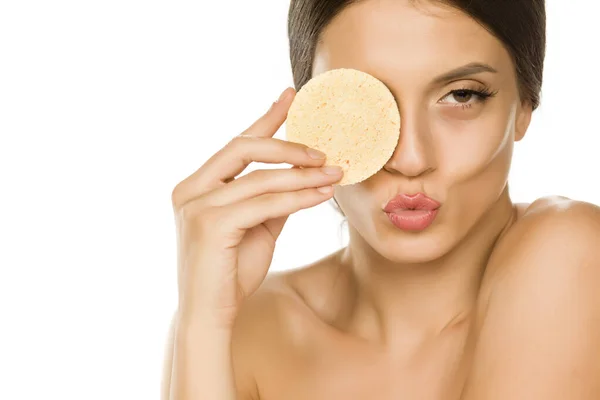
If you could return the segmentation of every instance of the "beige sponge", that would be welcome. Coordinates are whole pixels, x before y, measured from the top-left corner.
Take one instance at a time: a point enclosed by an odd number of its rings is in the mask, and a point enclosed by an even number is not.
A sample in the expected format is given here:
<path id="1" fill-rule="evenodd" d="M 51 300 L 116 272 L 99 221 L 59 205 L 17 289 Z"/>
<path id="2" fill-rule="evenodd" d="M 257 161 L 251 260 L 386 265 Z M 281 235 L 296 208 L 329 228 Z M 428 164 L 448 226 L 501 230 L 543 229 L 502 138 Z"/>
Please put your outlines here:
<path id="1" fill-rule="evenodd" d="M 338 184 L 347 185 L 361 182 L 379 171 L 391 157 L 398 142 L 400 130 L 400 117 L 397 104 L 391 92 L 381 81 L 366 73 L 352 69 L 334 69 L 315 76 L 299 90 L 289 110 L 286 125 L 286 136 L 288 141 L 300 143 L 324 152 L 327 156 L 326 165 L 340 165 L 344 171 L 344 176 Z"/>

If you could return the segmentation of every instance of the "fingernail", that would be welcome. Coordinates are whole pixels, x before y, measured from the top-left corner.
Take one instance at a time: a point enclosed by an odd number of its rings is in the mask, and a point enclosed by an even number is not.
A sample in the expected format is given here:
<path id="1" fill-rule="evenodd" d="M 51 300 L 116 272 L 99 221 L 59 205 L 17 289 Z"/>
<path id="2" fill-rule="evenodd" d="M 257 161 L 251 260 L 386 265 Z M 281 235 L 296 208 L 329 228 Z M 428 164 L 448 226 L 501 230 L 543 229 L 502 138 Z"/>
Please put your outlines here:
<path id="1" fill-rule="evenodd" d="M 341 167 L 337 166 L 325 166 L 327 167 L 323 167 L 322 170 L 325 174 L 330 175 L 341 175 L 342 171 Z"/>
<path id="2" fill-rule="evenodd" d="M 325 186 L 317 188 L 317 191 L 321 192 L 319 193 L 327 194 L 331 193 L 333 188 L 332 186 Z"/>
<path id="3" fill-rule="evenodd" d="M 290 94 L 290 90 L 287 90 L 290 88 L 286 88 L 281 94 L 277 101 L 274 103 L 278 103 L 286 99 Z"/>
<path id="4" fill-rule="evenodd" d="M 311 148 L 307 148 L 306 150 L 310 158 L 315 159 L 324 159 L 326 158 L 326 154 L 322 152 Z"/>

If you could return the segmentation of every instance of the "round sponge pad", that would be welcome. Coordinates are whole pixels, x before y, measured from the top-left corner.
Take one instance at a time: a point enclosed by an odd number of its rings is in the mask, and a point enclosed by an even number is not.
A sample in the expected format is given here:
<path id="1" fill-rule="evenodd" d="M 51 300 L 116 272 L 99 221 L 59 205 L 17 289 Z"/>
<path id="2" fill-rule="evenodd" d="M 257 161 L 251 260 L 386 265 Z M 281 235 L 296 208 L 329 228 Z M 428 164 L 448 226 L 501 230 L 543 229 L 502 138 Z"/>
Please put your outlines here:
<path id="1" fill-rule="evenodd" d="M 344 68 L 327 71 L 312 78 L 299 90 L 289 110 L 286 123 L 286 136 L 289 141 L 303 144 L 321 151 L 327 155 L 326 165 L 339 165 L 344 171 L 344 176 L 338 185 L 347 185 L 361 182 L 378 172 L 391 157 L 398 143 L 400 131 L 400 117 L 396 101 L 387 87 L 379 80 L 369 74 L 357 70 Z"/>

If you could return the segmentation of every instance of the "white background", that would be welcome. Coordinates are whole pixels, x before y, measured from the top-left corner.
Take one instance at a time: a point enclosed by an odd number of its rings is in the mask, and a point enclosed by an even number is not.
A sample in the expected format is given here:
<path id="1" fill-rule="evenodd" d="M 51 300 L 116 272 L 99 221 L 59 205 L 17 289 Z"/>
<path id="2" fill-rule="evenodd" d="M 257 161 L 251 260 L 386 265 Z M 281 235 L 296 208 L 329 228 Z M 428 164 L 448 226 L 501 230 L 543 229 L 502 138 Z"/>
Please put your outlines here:
<path id="1" fill-rule="evenodd" d="M 172 187 L 202 164 L 212 153 L 255 120 L 292 81 L 288 58 L 286 30 L 288 0 L 172 1 L 151 0 L 57 1 L 3 0 L 0 9 L 0 399 L 158 399 L 165 337 L 176 297 L 174 231 L 170 200 Z M 527 202 L 546 194 L 560 194 L 600 204 L 600 171 L 598 114 L 600 93 L 598 51 L 600 4 L 591 0 L 548 0 L 548 49 L 542 107 L 537 111 L 526 139 L 517 145 L 511 179 L 513 199 Z M 339 218 L 329 203 L 291 217 L 277 248 L 273 269 L 292 268 L 336 250 L 342 243 Z"/>

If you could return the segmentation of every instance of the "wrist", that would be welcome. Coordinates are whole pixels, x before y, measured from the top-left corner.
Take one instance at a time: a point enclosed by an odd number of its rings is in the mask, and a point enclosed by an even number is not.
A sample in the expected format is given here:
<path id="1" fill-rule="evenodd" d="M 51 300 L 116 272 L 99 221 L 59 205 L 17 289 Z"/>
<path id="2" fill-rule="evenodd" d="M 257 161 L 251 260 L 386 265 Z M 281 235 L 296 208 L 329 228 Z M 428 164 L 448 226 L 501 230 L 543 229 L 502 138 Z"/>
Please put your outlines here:
<path id="1" fill-rule="evenodd" d="M 219 316 L 213 311 L 208 310 L 195 312 L 191 313 L 180 310 L 177 314 L 177 334 L 182 338 L 191 338 L 201 336 L 206 336 L 214 338 L 220 338 L 231 339 L 233 332 L 233 324 L 229 319 Z"/>

